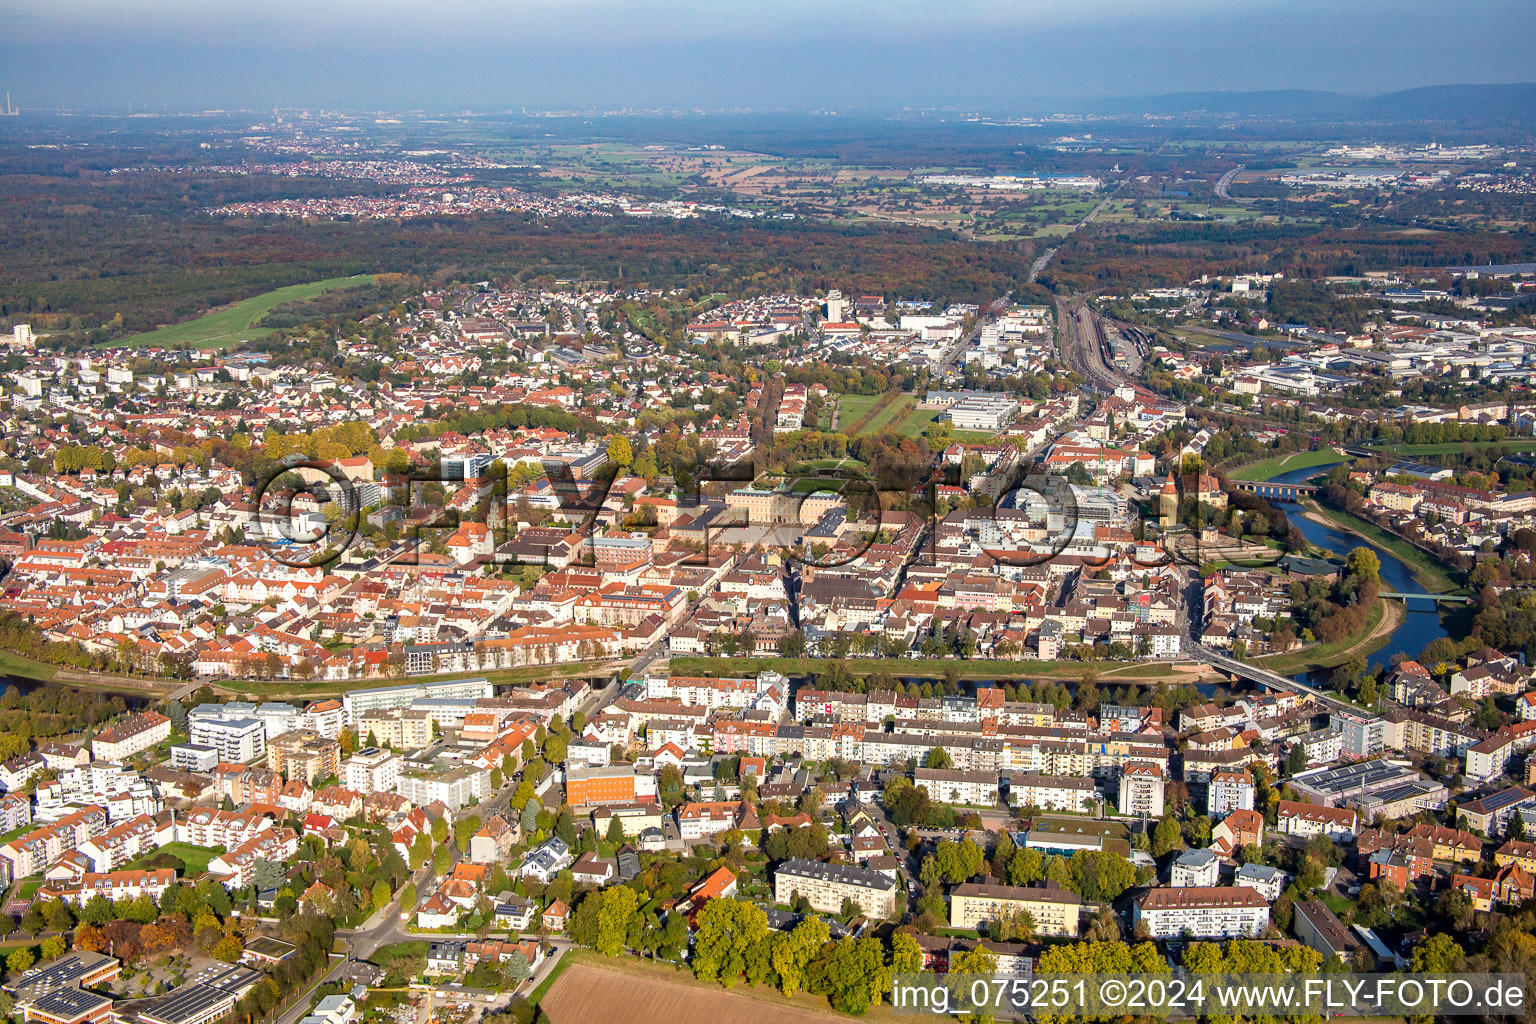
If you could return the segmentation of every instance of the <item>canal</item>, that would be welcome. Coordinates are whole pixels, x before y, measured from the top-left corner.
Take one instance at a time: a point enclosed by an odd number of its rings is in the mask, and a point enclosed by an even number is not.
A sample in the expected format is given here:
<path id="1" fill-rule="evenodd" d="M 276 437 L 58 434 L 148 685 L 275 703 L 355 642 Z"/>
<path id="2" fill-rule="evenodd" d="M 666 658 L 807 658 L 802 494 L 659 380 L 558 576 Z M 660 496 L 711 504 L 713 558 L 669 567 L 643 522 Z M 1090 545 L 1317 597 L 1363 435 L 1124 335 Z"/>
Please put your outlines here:
<path id="1" fill-rule="evenodd" d="M 1407 594 L 1427 594 L 1426 589 L 1414 578 L 1410 567 L 1390 552 L 1361 537 L 1306 518 L 1300 505 L 1292 502 L 1271 501 L 1274 506 L 1280 508 L 1311 544 L 1327 549 L 1342 557 L 1355 547 L 1365 547 L 1373 551 L 1380 561 L 1381 590 Z M 1403 621 L 1390 636 L 1388 642 L 1366 659 L 1371 667 L 1389 665 L 1391 657 L 1400 651 L 1414 658 L 1430 641 L 1447 635 L 1435 603 L 1410 599 L 1405 600 L 1406 612 Z M 1298 483 L 1328 471 L 1330 466 L 1314 466 L 1290 471 L 1271 478 L 1269 482 Z M 1296 678 L 1310 685 L 1322 687 L 1327 685 L 1328 670 L 1299 674 Z"/>

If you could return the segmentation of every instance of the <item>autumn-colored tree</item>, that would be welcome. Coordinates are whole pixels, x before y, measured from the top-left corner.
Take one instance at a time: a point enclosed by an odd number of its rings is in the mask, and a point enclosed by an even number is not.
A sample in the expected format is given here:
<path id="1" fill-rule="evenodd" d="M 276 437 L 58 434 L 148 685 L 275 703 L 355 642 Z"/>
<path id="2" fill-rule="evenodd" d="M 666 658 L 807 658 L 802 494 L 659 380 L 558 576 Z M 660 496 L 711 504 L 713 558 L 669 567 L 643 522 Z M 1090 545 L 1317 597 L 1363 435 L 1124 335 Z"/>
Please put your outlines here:
<path id="1" fill-rule="evenodd" d="M 77 927 L 74 934 L 75 948 L 92 952 L 101 952 L 106 946 L 106 941 L 100 928 L 93 925 L 83 924 Z"/>
<path id="2" fill-rule="evenodd" d="M 212 955 L 217 959 L 227 963 L 237 963 L 241 958 L 244 951 L 244 943 L 236 936 L 225 936 L 213 948 Z"/>

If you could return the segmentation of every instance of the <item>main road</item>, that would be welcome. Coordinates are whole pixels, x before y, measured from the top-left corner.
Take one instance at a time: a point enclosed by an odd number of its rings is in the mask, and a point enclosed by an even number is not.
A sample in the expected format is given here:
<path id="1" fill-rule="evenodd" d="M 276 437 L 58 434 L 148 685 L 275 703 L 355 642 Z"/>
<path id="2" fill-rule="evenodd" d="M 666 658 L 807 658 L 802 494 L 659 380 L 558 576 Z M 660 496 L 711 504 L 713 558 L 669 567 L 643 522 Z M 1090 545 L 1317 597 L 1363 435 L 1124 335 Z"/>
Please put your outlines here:
<path id="1" fill-rule="evenodd" d="M 1214 187 L 1215 196 L 1229 202 L 1241 202 L 1232 197 L 1229 190 L 1236 176 L 1245 168 L 1240 164 L 1225 173 L 1216 183 Z"/>

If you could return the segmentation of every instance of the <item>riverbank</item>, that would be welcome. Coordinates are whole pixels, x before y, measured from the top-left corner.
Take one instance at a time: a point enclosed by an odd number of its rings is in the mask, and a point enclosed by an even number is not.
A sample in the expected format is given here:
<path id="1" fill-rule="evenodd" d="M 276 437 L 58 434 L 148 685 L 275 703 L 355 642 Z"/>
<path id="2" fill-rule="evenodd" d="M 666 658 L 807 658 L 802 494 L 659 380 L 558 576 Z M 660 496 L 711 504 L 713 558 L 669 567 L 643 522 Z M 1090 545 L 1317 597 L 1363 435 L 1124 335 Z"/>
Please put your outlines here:
<path id="1" fill-rule="evenodd" d="M 1315 522 L 1361 538 L 1390 552 L 1406 565 L 1415 579 L 1430 593 L 1443 593 L 1458 589 L 1460 585 L 1453 575 L 1454 571 L 1432 555 L 1405 539 L 1369 521 L 1342 510 L 1324 506 L 1313 500 L 1304 500 L 1302 504 L 1303 516 Z M 1341 556 L 1347 552 L 1335 552 Z"/>
<path id="2" fill-rule="evenodd" d="M 477 672 L 471 671 L 423 676 L 405 676 L 371 679 L 321 680 L 288 680 L 184 679 L 89 672 L 45 664 L 0 649 L 0 674 L 38 683 L 53 683 L 83 690 L 115 694 L 147 700 L 165 699 L 184 690 L 208 686 L 214 693 L 227 698 L 257 701 L 324 698 L 352 689 L 431 682 L 444 680 L 483 677 L 493 684 L 518 685 L 569 679 L 607 676 L 627 668 L 627 662 L 581 662 Z"/>
<path id="3" fill-rule="evenodd" d="M 1251 659 L 1254 665 L 1282 675 L 1293 675 L 1335 667 L 1357 654 L 1366 657 L 1379 650 L 1389 642 L 1393 633 L 1403 624 L 1407 614 L 1405 602 L 1381 598 L 1368 614 L 1360 632 L 1331 643 L 1314 645 L 1303 650 Z"/>
<path id="4" fill-rule="evenodd" d="M 1273 477 L 1292 471 L 1330 466 L 1349 460 L 1349 456 L 1334 448 L 1329 447 L 1316 450 L 1296 452 L 1281 456 L 1275 456 L 1241 466 L 1228 472 L 1228 477 L 1232 480 L 1251 482 L 1270 481 Z"/>
<path id="5" fill-rule="evenodd" d="M 3 675 L 41 682 L 53 680 L 59 671 L 59 666 L 34 660 L 9 651 L 0 650 L 0 675 Z"/>
<path id="6" fill-rule="evenodd" d="M 943 679 L 952 668 L 964 680 L 1012 680 L 1042 678 L 1079 679 L 1091 673 L 1101 681 L 1137 681 L 1181 683 L 1194 680 L 1198 674 L 1166 662 L 1075 662 L 1022 660 L 904 659 L 850 658 L 844 662 L 852 675 L 861 677 L 881 671 L 896 678 L 922 678 Z M 787 676 L 825 673 L 828 660 L 823 658 L 743 657 L 735 658 L 691 656 L 670 658 L 670 666 L 674 675 L 737 677 L 748 676 L 771 669 Z"/>

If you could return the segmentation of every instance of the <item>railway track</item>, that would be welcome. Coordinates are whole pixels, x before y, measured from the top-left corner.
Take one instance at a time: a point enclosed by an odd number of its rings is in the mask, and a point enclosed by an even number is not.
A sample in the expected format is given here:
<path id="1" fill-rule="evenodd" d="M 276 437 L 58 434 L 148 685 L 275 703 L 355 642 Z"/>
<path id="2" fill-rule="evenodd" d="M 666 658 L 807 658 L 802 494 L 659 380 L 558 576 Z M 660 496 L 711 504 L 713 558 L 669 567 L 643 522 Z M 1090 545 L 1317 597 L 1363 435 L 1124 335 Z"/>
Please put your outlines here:
<path id="1" fill-rule="evenodd" d="M 1058 322 L 1061 326 L 1063 360 L 1069 368 L 1081 374 L 1096 387 L 1111 391 L 1124 384 L 1134 383 L 1131 376 L 1113 366 L 1108 357 L 1108 338 L 1101 319 L 1081 298 L 1070 303 L 1058 299 Z"/>

